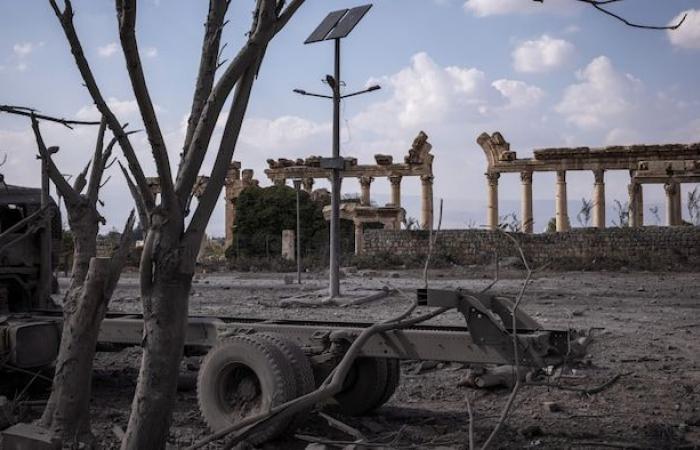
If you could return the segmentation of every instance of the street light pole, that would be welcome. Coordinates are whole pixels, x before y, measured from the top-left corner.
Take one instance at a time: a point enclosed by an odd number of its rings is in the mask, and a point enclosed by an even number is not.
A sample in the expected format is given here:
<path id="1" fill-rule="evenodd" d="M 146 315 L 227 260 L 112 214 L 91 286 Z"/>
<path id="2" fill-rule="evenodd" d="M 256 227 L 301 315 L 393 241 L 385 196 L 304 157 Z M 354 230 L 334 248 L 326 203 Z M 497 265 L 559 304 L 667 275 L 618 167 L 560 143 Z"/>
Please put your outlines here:
<path id="1" fill-rule="evenodd" d="M 297 271 L 297 283 L 301 285 L 301 256 L 300 217 L 300 191 L 302 180 L 300 179 L 294 179 L 293 182 L 296 192 L 296 249 Z"/>
<path id="2" fill-rule="evenodd" d="M 326 75 L 326 81 L 333 90 L 332 96 L 313 93 L 298 89 L 294 89 L 294 93 L 333 100 L 333 127 L 332 158 L 322 158 L 320 163 L 322 169 L 329 169 L 331 173 L 331 205 L 329 254 L 330 258 L 329 279 L 329 294 L 331 299 L 340 296 L 339 275 L 340 241 L 340 193 L 342 177 L 340 172 L 344 169 L 344 161 L 340 156 L 340 106 L 341 100 L 347 97 L 359 95 L 380 89 L 379 86 L 372 86 L 364 90 L 342 96 L 340 91 L 341 81 L 340 69 L 341 59 L 341 39 L 347 37 L 373 5 L 369 4 L 349 9 L 343 9 L 329 13 L 306 40 L 304 44 L 333 40 L 335 53 L 334 64 L 334 76 Z"/>
<path id="3" fill-rule="evenodd" d="M 340 194 L 341 184 L 340 172 L 337 166 L 332 171 L 331 219 L 330 224 L 330 279 L 329 294 L 331 298 L 339 297 L 340 293 L 339 281 L 340 229 Z M 333 93 L 333 158 L 337 160 L 340 156 L 340 47 L 340 39 L 335 39 L 335 61 Z"/>

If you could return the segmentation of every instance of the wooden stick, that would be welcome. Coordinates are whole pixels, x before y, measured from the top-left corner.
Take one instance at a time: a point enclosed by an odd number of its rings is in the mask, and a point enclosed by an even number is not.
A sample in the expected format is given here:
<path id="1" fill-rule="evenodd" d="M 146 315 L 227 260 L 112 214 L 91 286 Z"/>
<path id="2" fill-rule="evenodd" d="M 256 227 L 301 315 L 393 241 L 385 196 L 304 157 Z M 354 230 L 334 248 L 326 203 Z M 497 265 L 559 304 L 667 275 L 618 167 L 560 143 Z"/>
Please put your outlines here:
<path id="1" fill-rule="evenodd" d="M 367 441 L 366 437 L 357 429 L 346 424 L 322 412 L 317 413 L 327 421 L 330 426 L 356 438 L 359 442 L 363 442 Z"/>

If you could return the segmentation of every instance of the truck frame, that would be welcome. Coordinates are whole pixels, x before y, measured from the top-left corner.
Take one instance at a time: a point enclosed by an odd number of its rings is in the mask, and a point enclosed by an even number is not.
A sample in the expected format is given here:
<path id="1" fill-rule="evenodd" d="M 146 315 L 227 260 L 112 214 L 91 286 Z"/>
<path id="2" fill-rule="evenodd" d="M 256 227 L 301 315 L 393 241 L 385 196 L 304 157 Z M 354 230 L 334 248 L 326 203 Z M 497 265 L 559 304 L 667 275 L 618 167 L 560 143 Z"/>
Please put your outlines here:
<path id="1" fill-rule="evenodd" d="M 200 368 L 197 385 L 199 406 L 203 416 L 212 431 L 218 432 L 247 417 L 310 392 L 332 372 L 352 343 L 372 323 L 301 320 L 267 320 L 263 318 L 191 316 L 188 325 L 184 352 L 193 355 L 206 355 Z M 374 335 L 362 348 L 342 391 L 334 400 L 345 414 L 361 415 L 379 407 L 389 399 L 399 384 L 401 360 L 460 362 L 475 365 L 516 365 L 539 368 L 562 364 L 571 356 L 571 350 L 578 335 L 568 330 L 547 330 L 520 309 L 514 310 L 513 303 L 507 298 L 466 290 L 421 289 L 416 292 L 418 304 L 426 307 L 457 309 L 466 321 L 463 326 L 421 324 Z M 5 295 L 6 305 L 0 312 L 0 360 L 6 368 L 32 369 L 50 366 L 57 357 L 61 337 L 62 311 L 43 295 L 50 288 L 40 289 L 41 266 L 21 267 L 22 281 L 18 282 L 17 267 L 7 263 L 12 261 L 11 254 L 28 255 L 38 248 L 39 266 L 57 258 L 45 254 L 40 235 L 51 229 L 43 224 L 56 219 L 57 211 L 50 215 L 46 206 L 34 208 L 13 197 L 15 207 L 25 206 L 28 213 L 19 223 L 0 231 L 0 296 Z M 141 345 L 143 337 L 143 317 L 139 314 L 109 312 L 101 326 L 97 349 L 115 349 Z M 260 443 L 273 438 L 295 425 L 295 421 L 274 424 L 269 428 L 248 438 L 253 443 Z M 24 237 L 10 236 L 22 229 Z M 36 198 L 37 190 L 32 190 L 31 198 Z M 0 206 L 10 203 L 0 199 Z"/>

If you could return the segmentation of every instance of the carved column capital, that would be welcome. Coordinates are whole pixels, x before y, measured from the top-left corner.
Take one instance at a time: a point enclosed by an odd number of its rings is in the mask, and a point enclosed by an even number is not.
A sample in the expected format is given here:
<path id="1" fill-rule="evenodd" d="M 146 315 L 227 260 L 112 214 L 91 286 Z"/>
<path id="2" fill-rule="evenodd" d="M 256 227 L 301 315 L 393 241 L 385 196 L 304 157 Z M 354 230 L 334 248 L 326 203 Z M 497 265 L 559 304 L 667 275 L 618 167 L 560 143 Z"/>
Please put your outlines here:
<path id="1" fill-rule="evenodd" d="M 488 172 L 484 175 L 486 175 L 488 182 L 488 184 L 493 186 L 497 186 L 499 181 L 500 175 L 500 173 L 496 172 Z"/>
<path id="2" fill-rule="evenodd" d="M 434 180 L 434 176 L 432 175 L 422 175 L 420 178 L 423 184 L 425 185 L 429 184 L 432 185 Z"/>
<path id="3" fill-rule="evenodd" d="M 302 184 L 305 191 L 310 193 L 313 190 L 314 180 L 313 178 L 306 178 L 302 179 Z"/>
<path id="4" fill-rule="evenodd" d="M 359 178 L 359 182 L 361 186 L 365 187 L 369 187 L 374 180 L 374 177 L 368 176 L 362 176 L 360 177 Z"/>
<path id="5" fill-rule="evenodd" d="M 679 190 L 679 184 L 675 182 L 668 182 L 664 184 L 664 189 L 666 193 L 668 196 L 672 196 L 677 194 Z"/>
<path id="6" fill-rule="evenodd" d="M 524 184 L 532 184 L 533 176 L 533 172 L 531 171 L 522 171 L 520 174 L 521 182 Z"/>
<path id="7" fill-rule="evenodd" d="M 568 173 L 564 170 L 559 170 L 556 172 L 557 182 L 560 183 L 566 183 L 566 173 Z"/>
<path id="8" fill-rule="evenodd" d="M 390 182 L 392 186 L 395 186 L 400 185 L 403 177 L 400 175 L 393 175 L 388 177 Z"/>
<path id="9" fill-rule="evenodd" d="M 605 170 L 601 169 L 597 169 L 593 171 L 595 183 L 596 184 L 603 184 L 604 180 Z"/>

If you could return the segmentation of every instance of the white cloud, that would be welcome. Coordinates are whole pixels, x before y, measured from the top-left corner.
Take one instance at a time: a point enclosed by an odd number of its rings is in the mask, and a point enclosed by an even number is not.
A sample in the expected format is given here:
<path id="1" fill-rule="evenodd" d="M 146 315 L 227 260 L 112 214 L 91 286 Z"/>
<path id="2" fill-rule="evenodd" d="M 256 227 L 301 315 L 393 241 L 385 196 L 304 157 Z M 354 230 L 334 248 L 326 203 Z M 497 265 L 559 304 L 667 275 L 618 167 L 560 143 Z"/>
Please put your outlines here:
<path id="1" fill-rule="evenodd" d="M 284 150 L 290 147 L 295 147 L 311 138 L 323 133 L 328 133 L 330 130 L 330 124 L 320 124 L 309 120 L 294 116 L 283 116 L 272 120 L 261 118 L 255 118 L 247 119 L 244 123 L 241 135 L 241 141 L 246 144 L 251 146 L 268 150 Z"/>
<path id="2" fill-rule="evenodd" d="M 700 10 L 692 9 L 681 13 L 669 23 L 671 24 L 675 24 L 679 22 L 686 13 L 687 17 L 684 23 L 677 30 L 668 30 L 667 33 L 670 41 L 673 45 L 684 48 L 695 49 L 700 49 Z"/>
<path id="3" fill-rule="evenodd" d="M 116 53 L 117 52 L 119 47 L 118 46 L 114 41 L 103 46 L 98 47 L 97 52 L 98 50 L 98 55 L 101 57 L 109 57 Z"/>
<path id="4" fill-rule="evenodd" d="M 577 74 L 580 82 L 567 87 L 562 100 L 556 107 L 556 111 L 563 115 L 567 121 L 582 129 L 592 129 L 605 127 L 613 121 L 633 112 L 635 100 L 641 96 L 643 86 L 640 81 L 628 74 L 622 74 L 616 71 L 608 57 L 598 56 L 589 65 Z"/>
<path id="5" fill-rule="evenodd" d="M 543 3 L 539 3 L 528 0 L 467 0 L 464 4 L 464 10 L 478 17 L 483 17 L 497 15 L 511 14 L 515 13 L 520 14 L 549 13 L 571 13 L 579 8 L 575 3 L 568 0 L 549 0 Z"/>
<path id="6" fill-rule="evenodd" d="M 143 51 L 143 55 L 148 58 L 153 58 L 158 56 L 158 51 L 156 47 L 146 47 Z"/>
<path id="7" fill-rule="evenodd" d="M 568 41 L 561 39 L 556 39 L 544 34 L 539 39 L 526 41 L 520 44 L 512 53 L 513 65 L 516 71 L 528 73 L 537 73 L 546 72 L 560 68 L 569 62 L 572 58 L 575 52 L 575 46 Z"/>
<path id="8" fill-rule="evenodd" d="M 31 53 L 37 48 L 42 47 L 45 43 L 42 41 L 38 43 L 27 42 L 17 43 L 13 45 L 13 50 L 15 54 L 20 58 L 26 57 Z"/>
<path id="9" fill-rule="evenodd" d="M 370 83 L 379 81 L 392 91 L 392 97 L 388 101 L 376 103 L 357 118 L 359 125 L 370 129 L 383 126 L 381 122 L 389 116 L 398 119 L 398 124 L 404 128 L 414 128 L 423 124 L 441 121 L 459 105 L 478 103 L 484 84 L 485 74 L 476 68 L 450 67 L 440 67 L 425 53 L 418 53 L 412 57 L 410 66 L 380 80 L 371 80 Z"/>
<path id="10" fill-rule="evenodd" d="M 138 105 L 136 100 L 122 100 L 112 97 L 107 100 L 107 104 L 119 119 L 130 117 L 132 117 L 138 113 Z M 100 114 L 95 105 L 87 105 L 80 108 L 76 114 L 76 118 L 83 120 L 99 120 Z M 156 111 L 160 111 L 160 107 L 155 106 Z"/>
<path id="11" fill-rule="evenodd" d="M 508 100 L 507 107 L 511 108 L 530 107 L 534 107 L 542 100 L 545 95 L 544 91 L 540 87 L 533 86 L 521 81 L 504 79 L 500 79 L 493 82 L 492 86 L 499 91 L 502 96 Z"/>

